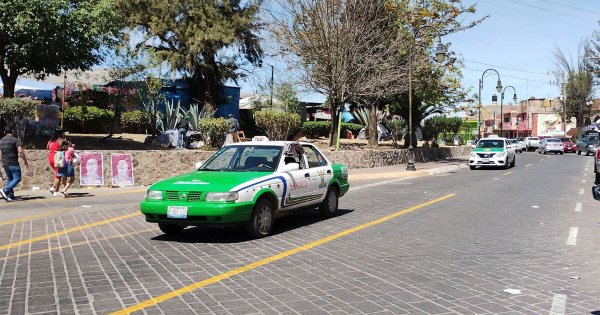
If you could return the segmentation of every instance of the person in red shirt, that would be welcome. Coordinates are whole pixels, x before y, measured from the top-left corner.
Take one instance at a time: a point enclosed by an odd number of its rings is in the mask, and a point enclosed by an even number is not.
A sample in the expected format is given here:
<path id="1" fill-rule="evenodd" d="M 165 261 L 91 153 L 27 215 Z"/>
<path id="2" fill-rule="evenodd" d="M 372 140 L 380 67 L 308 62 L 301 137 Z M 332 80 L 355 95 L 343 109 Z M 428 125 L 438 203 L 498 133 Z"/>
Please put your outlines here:
<path id="1" fill-rule="evenodd" d="M 61 177 L 59 175 L 58 168 L 54 164 L 54 159 L 56 152 L 60 151 L 61 144 L 64 139 L 64 132 L 61 130 L 56 130 L 52 135 L 50 139 L 47 144 L 47 149 L 49 150 L 48 159 L 50 166 L 54 171 L 55 175 L 52 186 L 49 190 L 55 197 L 60 195 L 59 189 L 61 181 Z"/>

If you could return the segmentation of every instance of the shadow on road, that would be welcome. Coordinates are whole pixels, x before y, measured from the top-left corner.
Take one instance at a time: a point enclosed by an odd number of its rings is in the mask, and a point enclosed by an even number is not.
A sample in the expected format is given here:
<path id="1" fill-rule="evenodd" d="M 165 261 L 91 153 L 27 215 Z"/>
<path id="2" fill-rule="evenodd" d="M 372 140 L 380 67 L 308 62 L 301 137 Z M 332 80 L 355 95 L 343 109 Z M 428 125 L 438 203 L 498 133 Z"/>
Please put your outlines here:
<path id="1" fill-rule="evenodd" d="M 153 240 L 186 243 L 238 243 L 255 240 L 247 235 L 244 226 L 238 226 L 234 227 L 193 227 L 185 229 L 182 233 L 178 235 L 168 236 L 164 234 L 151 238 Z M 295 212 L 276 219 L 270 236 L 280 234 L 329 219 L 324 219 L 320 217 L 316 209 L 309 209 Z M 336 217 L 345 215 L 355 211 L 346 209 L 339 209 Z"/>

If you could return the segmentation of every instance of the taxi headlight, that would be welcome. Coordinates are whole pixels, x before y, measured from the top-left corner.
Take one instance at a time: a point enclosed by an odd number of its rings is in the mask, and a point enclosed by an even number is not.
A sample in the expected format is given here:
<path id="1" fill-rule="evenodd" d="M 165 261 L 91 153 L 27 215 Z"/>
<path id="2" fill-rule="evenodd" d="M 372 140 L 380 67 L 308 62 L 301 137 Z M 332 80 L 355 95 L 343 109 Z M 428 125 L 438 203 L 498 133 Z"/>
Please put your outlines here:
<path id="1" fill-rule="evenodd" d="M 471 158 L 476 158 L 477 156 L 477 154 L 473 152 L 471 152 L 470 155 Z"/>
<path id="2" fill-rule="evenodd" d="M 239 199 L 239 196 L 237 192 L 210 192 L 206 194 L 206 201 L 219 201 L 223 202 L 228 201 L 235 201 Z"/>
<path id="3" fill-rule="evenodd" d="M 501 152 L 497 154 L 496 157 L 504 157 L 505 156 L 505 152 Z"/>
<path id="4" fill-rule="evenodd" d="M 163 198 L 163 193 L 162 191 L 158 191 L 148 190 L 146 193 L 146 199 L 153 200 L 162 200 Z"/>

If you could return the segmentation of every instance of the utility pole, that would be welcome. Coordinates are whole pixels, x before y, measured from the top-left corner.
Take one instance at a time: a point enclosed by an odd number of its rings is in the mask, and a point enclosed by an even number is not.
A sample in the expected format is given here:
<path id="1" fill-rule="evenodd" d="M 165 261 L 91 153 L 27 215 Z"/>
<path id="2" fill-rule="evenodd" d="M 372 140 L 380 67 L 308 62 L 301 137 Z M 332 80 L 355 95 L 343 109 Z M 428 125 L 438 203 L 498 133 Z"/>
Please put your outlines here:
<path id="1" fill-rule="evenodd" d="M 64 114 L 66 98 L 66 93 L 67 85 L 66 87 L 67 73 L 65 69 L 64 74 L 64 79 L 63 84 L 64 82 L 63 89 L 63 95 L 61 105 L 61 124 L 60 126 L 61 130 L 64 130 Z"/>
<path id="2" fill-rule="evenodd" d="M 273 102 L 274 84 L 274 67 L 275 66 L 271 65 L 271 89 L 270 100 L 270 104 L 271 110 L 273 107 Z"/>

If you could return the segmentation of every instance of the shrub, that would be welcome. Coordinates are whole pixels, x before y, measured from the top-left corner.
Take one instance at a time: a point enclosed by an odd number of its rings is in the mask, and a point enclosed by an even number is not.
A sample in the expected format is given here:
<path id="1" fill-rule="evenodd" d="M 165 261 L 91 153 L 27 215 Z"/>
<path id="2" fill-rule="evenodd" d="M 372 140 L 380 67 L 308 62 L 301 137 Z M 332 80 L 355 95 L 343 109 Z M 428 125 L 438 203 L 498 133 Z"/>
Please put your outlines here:
<path id="1" fill-rule="evenodd" d="M 364 126 L 360 124 L 350 123 L 342 123 L 341 127 L 342 133 L 342 135 L 345 135 L 346 133 L 345 131 L 347 130 L 352 132 L 354 136 L 358 135 L 358 134 L 363 127 Z"/>
<path id="2" fill-rule="evenodd" d="M 290 135 L 291 135 L 300 128 L 300 117 L 297 113 L 264 111 L 255 112 L 254 116 L 257 126 L 263 130 L 264 130 L 267 136 L 271 140 L 287 140 Z"/>
<path id="3" fill-rule="evenodd" d="M 66 109 L 63 114 L 65 129 L 72 132 L 91 133 L 106 133 L 110 128 L 111 121 L 114 117 L 114 112 L 106 109 L 102 109 L 92 106 L 74 106 Z"/>
<path id="4" fill-rule="evenodd" d="M 149 113 L 139 110 L 135 110 L 130 112 L 124 112 L 121 114 L 120 121 L 123 132 L 134 133 L 148 133 L 152 127 L 152 121 Z"/>
<path id="5" fill-rule="evenodd" d="M 308 138 L 312 138 L 325 137 L 329 135 L 331 126 L 331 123 L 327 121 L 307 121 L 302 124 L 302 131 Z"/>
<path id="6" fill-rule="evenodd" d="M 22 119 L 26 117 L 35 117 L 35 112 L 36 102 L 28 98 L 0 98 L 0 114 L 9 124 L 13 124 L 17 120 Z"/>
<path id="7" fill-rule="evenodd" d="M 200 120 L 198 125 L 199 131 L 206 145 L 212 147 L 220 147 L 224 144 L 226 136 L 228 129 L 225 118 L 205 118 Z"/>

